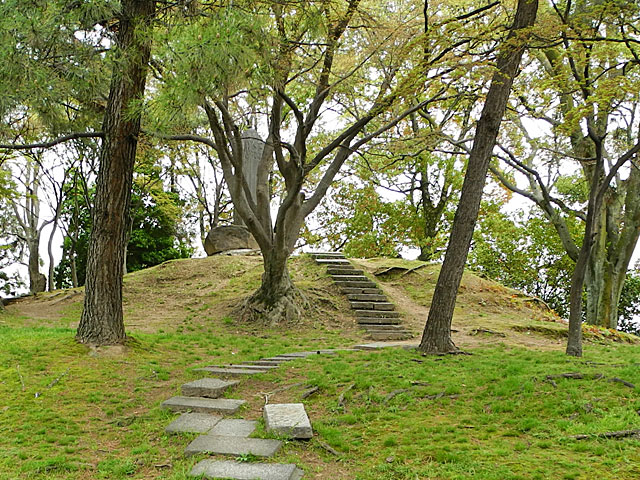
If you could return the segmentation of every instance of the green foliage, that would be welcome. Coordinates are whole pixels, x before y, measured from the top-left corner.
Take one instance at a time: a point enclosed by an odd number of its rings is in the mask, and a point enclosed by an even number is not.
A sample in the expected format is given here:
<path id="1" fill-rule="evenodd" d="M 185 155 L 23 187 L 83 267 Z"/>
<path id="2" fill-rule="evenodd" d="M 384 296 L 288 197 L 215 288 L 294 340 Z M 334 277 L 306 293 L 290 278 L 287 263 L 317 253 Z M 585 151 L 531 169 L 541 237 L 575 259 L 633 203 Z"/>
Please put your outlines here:
<path id="1" fill-rule="evenodd" d="M 10 272 L 2 270 L 17 263 L 22 256 L 22 250 L 23 246 L 12 233 L 17 231 L 16 219 L 12 212 L 12 208 L 7 200 L 15 194 L 15 186 L 12 181 L 8 171 L 0 166 L 0 292 L 6 295 L 10 295 L 14 294 L 16 290 L 25 285 L 17 272 Z"/>
<path id="2" fill-rule="evenodd" d="M 640 335 L 640 324 L 638 320 L 640 317 L 640 274 L 637 269 L 627 273 L 625 281 L 622 288 L 620 300 L 618 306 L 618 312 L 619 318 L 618 329 L 625 332 Z"/>
<path id="3" fill-rule="evenodd" d="M 474 234 L 472 247 L 468 262 L 472 269 L 506 285 L 542 299 L 562 316 L 568 315 L 568 295 L 574 263 L 568 256 L 554 230 L 540 212 L 533 210 L 526 214 L 521 211 L 511 216 L 501 212 L 501 202 L 485 201 L 482 205 L 478 224 Z M 574 224 L 574 230 L 579 233 L 579 224 Z"/>
<path id="4" fill-rule="evenodd" d="M 133 272 L 173 259 L 190 257 L 193 252 L 192 248 L 184 239 L 185 234 L 181 230 L 183 205 L 177 192 L 165 191 L 160 178 L 161 170 L 156 165 L 138 164 L 138 172 L 134 181 L 131 203 L 132 226 L 127 251 L 127 270 Z M 76 266 L 79 285 L 84 285 L 87 256 L 91 225 L 91 217 L 89 208 L 86 203 L 86 196 L 80 191 L 70 189 L 67 193 L 61 217 L 70 225 L 69 230 L 63 241 L 63 257 L 55 271 L 56 284 L 59 288 L 71 286 L 71 255 L 75 255 Z"/>
<path id="5" fill-rule="evenodd" d="M 165 262 L 172 259 L 190 257 L 193 252 L 191 247 L 179 241 L 179 226 L 181 221 L 182 203 L 177 193 L 164 191 L 161 184 L 154 183 L 148 191 L 142 190 L 140 183 L 136 182 L 133 189 L 131 210 L 133 218 L 130 238 L 127 250 L 127 271 L 135 271 Z"/>

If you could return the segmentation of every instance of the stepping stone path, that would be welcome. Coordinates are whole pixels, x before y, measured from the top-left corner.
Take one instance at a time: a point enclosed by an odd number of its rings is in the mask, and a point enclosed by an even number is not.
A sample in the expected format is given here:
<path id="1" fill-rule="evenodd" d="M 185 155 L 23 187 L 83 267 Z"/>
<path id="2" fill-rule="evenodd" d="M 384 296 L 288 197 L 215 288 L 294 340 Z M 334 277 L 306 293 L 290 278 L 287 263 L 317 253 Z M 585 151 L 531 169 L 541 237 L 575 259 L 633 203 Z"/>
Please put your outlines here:
<path id="1" fill-rule="evenodd" d="M 184 384 L 181 389 L 182 395 L 173 397 L 162 403 L 162 407 L 182 414 L 167 426 L 165 431 L 172 434 L 189 433 L 201 433 L 185 449 L 185 456 L 204 454 L 241 456 L 252 455 L 266 458 L 275 454 L 283 446 L 280 440 L 253 438 L 248 437 L 256 430 L 257 421 L 234 418 L 230 419 L 220 416 L 234 414 L 246 401 L 237 399 L 219 398 L 228 390 L 240 383 L 239 378 L 246 378 L 265 373 L 285 363 L 321 354 L 333 354 L 336 350 L 319 350 L 284 354 L 245 363 L 202 367 L 193 370 L 217 375 L 224 378 L 203 378 Z M 350 301 L 359 323 L 373 340 L 404 339 L 413 336 L 401 326 L 398 313 L 375 283 L 358 270 L 340 253 L 315 253 L 314 257 L 318 264 L 324 265 Z M 301 480 L 304 472 L 292 464 L 242 462 L 225 459 L 205 459 L 196 464 L 190 472 L 191 476 L 213 479 L 264 480 Z M 314 434 L 303 404 L 267 404 L 263 412 L 267 431 L 273 431 L 291 438 L 308 439 Z M 385 343 L 372 343 L 345 350 L 385 348 Z M 228 380 L 229 376 L 239 379 Z"/>
<path id="2" fill-rule="evenodd" d="M 225 380 L 217 378 L 203 378 L 184 384 L 181 389 L 183 396 L 175 396 L 162 403 L 163 408 L 183 413 L 166 427 L 165 431 L 172 434 L 187 433 L 202 433 L 185 448 L 185 456 L 204 454 L 240 456 L 249 455 L 266 458 L 275 454 L 282 445 L 281 440 L 249 438 L 256 428 L 257 422 L 253 420 L 223 418 L 220 414 L 234 414 L 246 401 L 219 397 L 238 384 L 241 380 Z M 195 465 L 190 475 L 195 477 L 258 480 L 301 480 L 304 473 L 294 464 L 284 464 L 244 462 L 225 460 L 204 460 Z M 310 439 L 313 434 L 310 422 L 302 404 L 267 404 L 264 413 L 268 431 L 274 431 L 292 438 Z M 334 350 L 312 351 L 289 353 L 236 365 L 212 366 L 194 369 L 223 376 L 248 377 L 269 371 L 284 363 L 322 354 L 333 354 Z"/>
<path id="3" fill-rule="evenodd" d="M 370 339 L 375 340 L 400 340 L 412 338 L 413 334 L 402 326 L 399 313 L 395 310 L 395 306 L 378 287 L 374 281 L 365 276 L 363 271 L 355 268 L 341 252 L 317 253 L 310 253 L 317 263 L 327 267 L 327 271 L 335 283 L 347 297 L 354 312 L 359 326 L 365 329 Z"/>

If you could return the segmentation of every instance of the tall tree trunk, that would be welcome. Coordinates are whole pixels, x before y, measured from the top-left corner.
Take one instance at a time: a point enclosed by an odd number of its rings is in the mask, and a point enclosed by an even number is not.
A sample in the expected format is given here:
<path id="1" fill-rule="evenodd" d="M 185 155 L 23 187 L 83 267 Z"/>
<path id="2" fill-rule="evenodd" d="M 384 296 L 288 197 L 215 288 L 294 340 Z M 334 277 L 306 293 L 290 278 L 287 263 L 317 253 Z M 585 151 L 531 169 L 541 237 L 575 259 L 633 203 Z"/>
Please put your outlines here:
<path id="1" fill-rule="evenodd" d="M 138 137 L 140 130 L 140 114 L 129 111 L 134 102 L 143 98 L 151 46 L 151 39 L 146 31 L 155 13 L 155 0 L 123 0 L 121 8 L 116 39 L 119 56 L 114 64 L 114 71 L 103 126 L 104 137 L 100 153 L 100 166 L 97 179 L 93 212 L 93 224 L 88 251 L 84 308 L 76 336 L 80 342 L 101 345 L 122 344 L 125 340 L 122 305 L 122 279 L 126 242 L 133 173 Z"/>
<path id="2" fill-rule="evenodd" d="M 38 231 L 34 237 L 27 240 L 28 256 L 28 268 L 30 288 L 30 293 L 33 294 L 44 292 L 46 289 L 46 279 L 43 274 L 40 273 L 39 268 L 39 259 L 40 261 L 39 250 L 40 236 Z"/>
<path id="3" fill-rule="evenodd" d="M 419 350 L 426 353 L 445 353 L 457 350 L 451 338 L 450 330 L 457 295 L 478 213 L 488 167 L 509 96 L 513 80 L 516 76 L 529 34 L 522 34 L 520 30 L 529 28 L 534 24 L 538 7 L 538 0 L 519 0 L 513 24 L 497 58 L 497 70 L 493 77 L 477 127 L 459 202 L 454 221 L 444 262 L 439 275 Z"/>
<path id="4" fill-rule="evenodd" d="M 52 229 L 48 241 L 47 248 L 49 260 L 48 273 L 48 290 L 52 292 L 55 288 L 54 279 L 54 261 L 52 248 L 53 244 L 53 240 L 57 227 L 58 219 L 57 215 L 52 225 Z"/>

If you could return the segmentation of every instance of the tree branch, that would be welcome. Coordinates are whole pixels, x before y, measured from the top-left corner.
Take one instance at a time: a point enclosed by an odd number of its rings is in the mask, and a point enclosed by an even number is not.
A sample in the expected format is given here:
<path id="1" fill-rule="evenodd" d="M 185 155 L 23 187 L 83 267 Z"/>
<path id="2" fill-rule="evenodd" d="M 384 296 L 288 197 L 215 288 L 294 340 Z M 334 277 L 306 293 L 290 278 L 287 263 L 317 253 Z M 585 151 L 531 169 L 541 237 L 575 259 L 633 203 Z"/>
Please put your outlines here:
<path id="1" fill-rule="evenodd" d="M 0 149 L 13 150 L 27 150 L 39 148 L 49 148 L 54 146 L 71 140 L 83 138 L 104 138 L 104 132 L 75 132 L 47 142 L 34 143 L 28 144 L 0 144 Z"/>

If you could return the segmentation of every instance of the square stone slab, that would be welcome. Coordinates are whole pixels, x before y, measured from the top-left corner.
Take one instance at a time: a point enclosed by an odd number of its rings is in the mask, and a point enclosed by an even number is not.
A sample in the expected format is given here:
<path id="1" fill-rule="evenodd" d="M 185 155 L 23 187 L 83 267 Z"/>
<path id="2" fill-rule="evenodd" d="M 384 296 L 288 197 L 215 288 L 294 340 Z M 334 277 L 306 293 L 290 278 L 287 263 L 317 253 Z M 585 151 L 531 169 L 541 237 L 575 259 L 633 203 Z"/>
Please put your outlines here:
<path id="1" fill-rule="evenodd" d="M 184 413 L 165 428 L 165 432 L 170 433 L 207 433 L 217 424 L 222 420 L 222 417 L 203 413 Z"/>
<path id="2" fill-rule="evenodd" d="M 202 371 L 217 374 L 223 376 L 229 376 L 233 377 L 242 376 L 252 375 L 264 373 L 268 370 L 264 369 L 260 369 L 235 368 L 213 367 L 203 367 L 194 369 L 196 371 Z"/>
<path id="3" fill-rule="evenodd" d="M 236 412 L 239 407 L 246 402 L 244 400 L 228 399 L 213 399 L 201 397 L 191 397 L 177 396 L 169 399 L 162 403 L 162 407 L 178 412 L 214 413 L 232 414 Z"/>
<path id="4" fill-rule="evenodd" d="M 267 431 L 273 431 L 291 438 L 304 439 L 312 439 L 313 433 L 309 419 L 302 403 L 293 403 L 291 404 L 269 404 L 265 405 L 263 413 Z"/>
<path id="5" fill-rule="evenodd" d="M 235 380 L 228 381 L 215 378 L 202 378 L 182 385 L 182 396 L 217 398 L 224 394 L 224 391 L 240 383 L 239 381 Z"/>
<path id="6" fill-rule="evenodd" d="M 230 455 L 243 455 L 250 454 L 262 457 L 269 457 L 275 454 L 283 443 L 277 440 L 267 439 L 236 437 L 230 436 L 202 435 L 193 440 L 185 449 L 185 456 L 191 456 L 197 454 L 204 453 Z"/>
<path id="7" fill-rule="evenodd" d="M 203 475 L 207 478 L 225 478 L 241 480 L 298 480 L 302 478 L 302 471 L 292 464 L 272 464 L 250 463 L 243 463 L 231 461 L 225 461 L 203 460 L 194 466 L 189 475 L 198 477 Z"/>
<path id="8" fill-rule="evenodd" d="M 210 435 L 224 436 L 247 437 L 256 430 L 257 423 L 256 421 L 252 421 L 240 419 L 223 419 L 215 425 L 211 430 L 207 432 Z"/>

